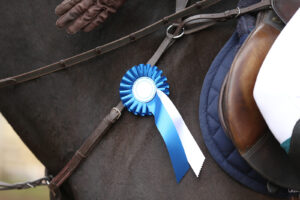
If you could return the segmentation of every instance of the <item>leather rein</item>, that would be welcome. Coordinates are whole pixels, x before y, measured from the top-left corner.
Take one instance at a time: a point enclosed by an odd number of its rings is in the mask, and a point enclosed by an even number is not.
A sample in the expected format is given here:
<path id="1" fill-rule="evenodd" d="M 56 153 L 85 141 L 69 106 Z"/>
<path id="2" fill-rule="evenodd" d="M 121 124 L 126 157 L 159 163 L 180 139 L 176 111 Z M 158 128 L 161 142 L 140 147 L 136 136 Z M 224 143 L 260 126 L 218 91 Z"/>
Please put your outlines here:
<path id="1" fill-rule="evenodd" d="M 169 47 L 175 42 L 177 38 L 187 35 L 214 25 L 215 23 L 225 21 L 247 13 L 256 12 L 263 10 L 272 8 L 272 0 L 262 0 L 260 2 L 244 8 L 237 8 L 220 13 L 202 14 L 194 15 L 182 20 L 182 18 L 202 9 L 207 8 L 221 0 L 205 0 L 199 1 L 186 8 L 187 2 L 189 0 L 176 0 L 176 13 L 170 15 L 142 29 L 116 40 L 74 56 L 62 60 L 42 67 L 32 71 L 0 80 L 0 88 L 6 87 L 14 85 L 39 78 L 57 71 L 72 67 L 76 64 L 86 61 L 90 59 L 126 45 L 150 34 L 162 27 L 167 27 L 166 36 L 154 54 L 147 63 L 153 66 L 158 60 L 168 47 Z M 119 102 L 103 119 L 92 133 L 84 142 L 65 166 L 55 177 L 49 176 L 39 179 L 35 181 L 15 184 L 9 184 L 0 182 L 0 190 L 24 189 L 31 188 L 42 185 L 48 185 L 53 195 L 57 197 L 59 194 L 59 188 L 72 174 L 78 167 L 82 161 L 88 157 L 90 153 L 104 136 L 112 125 L 119 119 L 124 108 L 123 102 Z"/>

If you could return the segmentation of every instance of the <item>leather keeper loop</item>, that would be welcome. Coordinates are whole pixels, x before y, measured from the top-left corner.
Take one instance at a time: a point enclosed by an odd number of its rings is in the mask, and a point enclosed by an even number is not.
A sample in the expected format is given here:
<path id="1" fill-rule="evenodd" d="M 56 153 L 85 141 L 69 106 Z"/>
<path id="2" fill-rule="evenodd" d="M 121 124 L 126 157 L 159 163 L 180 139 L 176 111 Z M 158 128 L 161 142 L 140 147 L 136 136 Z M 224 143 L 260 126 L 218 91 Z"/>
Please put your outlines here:
<path id="1" fill-rule="evenodd" d="M 58 62 L 62 65 L 61 66 L 65 68 L 66 66 L 65 60 L 61 60 Z"/>
<path id="2" fill-rule="evenodd" d="M 198 9 L 202 9 L 203 7 L 202 3 L 204 3 L 202 1 L 198 1 L 194 4 L 196 4 L 196 8 Z"/>
<path id="3" fill-rule="evenodd" d="M 84 159 L 85 158 L 87 158 L 87 156 L 80 151 L 78 149 L 76 152 L 77 155 Z"/>
<path id="4" fill-rule="evenodd" d="M 119 119 L 121 115 L 121 111 L 116 107 L 113 107 L 112 110 L 116 112 L 117 112 L 118 115 L 117 115 L 116 119 Z"/>
<path id="5" fill-rule="evenodd" d="M 168 17 L 164 17 L 162 20 L 163 24 L 168 24 L 169 22 L 169 18 Z"/>
<path id="6" fill-rule="evenodd" d="M 96 47 L 95 50 L 95 51 L 99 56 L 101 53 L 101 47 Z"/>
<path id="7" fill-rule="evenodd" d="M 135 41 L 136 39 L 136 38 L 134 34 L 130 34 L 129 37 L 129 38 L 131 41 Z"/>

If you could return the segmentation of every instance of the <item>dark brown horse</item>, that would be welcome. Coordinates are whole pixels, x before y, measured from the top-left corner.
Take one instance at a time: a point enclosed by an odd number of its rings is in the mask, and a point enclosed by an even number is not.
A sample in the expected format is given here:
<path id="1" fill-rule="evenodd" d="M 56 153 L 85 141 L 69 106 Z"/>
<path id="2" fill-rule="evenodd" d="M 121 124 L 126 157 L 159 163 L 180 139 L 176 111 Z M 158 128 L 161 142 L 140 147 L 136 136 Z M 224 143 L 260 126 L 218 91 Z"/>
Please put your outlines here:
<path id="1" fill-rule="evenodd" d="M 137 117 L 126 111 L 118 123 L 114 126 L 86 160 L 61 188 L 64 199 L 206 199 L 268 199 L 268 197 L 251 191 L 233 180 L 221 170 L 209 155 L 202 140 L 198 117 L 199 94 L 204 77 L 213 59 L 234 30 L 235 22 L 231 21 L 185 37 L 174 44 L 164 55 L 157 64 L 168 78 L 171 92 L 170 97 L 181 113 L 185 121 L 207 158 L 199 178 L 196 178 L 191 169 L 179 184 L 176 182 L 168 154 L 161 137 L 156 128 L 152 117 Z M 81 64 L 69 70 L 62 71 L 22 84 L 6 88 L 0 89 L 0 110 L 22 139 L 49 171 L 54 176 L 67 162 L 112 106 L 119 102 L 118 90 L 121 77 L 131 66 L 146 62 L 152 55 L 164 37 L 165 29 L 161 30 L 134 43 L 92 60 Z M 160 1 L 130 0 L 100 28 L 90 33 L 82 33 L 72 36 L 67 35 L 63 30 L 57 30 L 55 23 L 56 18 L 53 11 L 59 0 L 44 0 L 20 1 L 14 0 L 1 4 L 0 11 L 0 61 L 0 78 L 16 75 L 108 42 L 130 33 L 174 12 L 175 0 Z M 227 0 L 213 7 L 209 11 L 223 10 L 235 7 L 237 2 Z"/>

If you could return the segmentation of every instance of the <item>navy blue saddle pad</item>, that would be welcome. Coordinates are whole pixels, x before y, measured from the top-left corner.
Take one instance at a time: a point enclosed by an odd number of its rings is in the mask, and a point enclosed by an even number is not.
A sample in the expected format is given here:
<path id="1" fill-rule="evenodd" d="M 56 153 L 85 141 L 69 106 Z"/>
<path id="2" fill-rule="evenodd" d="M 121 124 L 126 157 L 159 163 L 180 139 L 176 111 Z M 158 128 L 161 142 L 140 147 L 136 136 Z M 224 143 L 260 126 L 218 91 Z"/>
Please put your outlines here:
<path id="1" fill-rule="evenodd" d="M 235 32 L 216 57 L 206 75 L 203 85 L 200 97 L 199 117 L 201 130 L 204 141 L 209 151 L 212 156 L 222 169 L 226 172 L 233 178 L 242 184 L 257 192 L 274 196 L 283 197 L 287 197 L 288 193 L 286 189 L 281 189 L 274 194 L 269 193 L 267 189 L 267 183 L 268 181 L 263 178 L 247 164 L 245 160 L 240 155 L 231 141 L 225 134 L 220 123 L 218 112 L 218 105 L 220 90 L 224 79 L 229 70 L 235 56 L 239 49 L 254 27 L 255 23 L 255 17 L 248 15 L 240 18 Z"/>

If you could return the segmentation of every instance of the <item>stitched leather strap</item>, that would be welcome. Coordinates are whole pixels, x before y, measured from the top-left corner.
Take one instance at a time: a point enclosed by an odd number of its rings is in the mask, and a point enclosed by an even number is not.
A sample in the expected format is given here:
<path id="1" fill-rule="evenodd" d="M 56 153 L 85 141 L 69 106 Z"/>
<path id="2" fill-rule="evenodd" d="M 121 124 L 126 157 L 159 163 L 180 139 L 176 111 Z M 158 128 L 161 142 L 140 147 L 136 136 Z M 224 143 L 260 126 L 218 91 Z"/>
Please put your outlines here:
<path id="1" fill-rule="evenodd" d="M 82 145 L 76 152 L 71 159 L 65 166 L 51 181 L 49 186 L 50 190 L 55 191 L 74 171 L 84 159 L 88 157 L 89 154 L 104 136 L 112 125 L 118 120 L 121 115 L 121 113 L 124 108 L 124 107 L 121 101 L 117 106 L 111 109 L 110 113 L 108 113 L 95 130 L 85 141 Z"/>
<path id="2" fill-rule="evenodd" d="M 173 44 L 174 40 L 173 38 L 166 36 L 158 48 L 148 62 L 152 67 L 158 60 L 166 50 L 169 47 Z M 188 0 L 176 0 L 176 12 L 178 12 L 186 7 Z M 180 31 L 180 27 L 177 27 L 174 33 L 175 36 Z M 179 21 L 177 22 L 181 22 L 181 18 L 177 20 Z"/>
<path id="3" fill-rule="evenodd" d="M 170 25 L 175 22 L 179 19 L 183 17 L 187 16 L 200 9 L 208 7 L 220 1 L 221 0 L 202 0 L 204 1 L 199 1 L 192 5 L 173 14 L 166 17 L 146 27 L 128 35 L 112 42 L 106 44 L 74 56 L 69 58 L 64 59 L 55 63 L 42 67 L 32 71 L 15 76 L 7 78 L 0 80 L 0 88 L 21 83 L 31 80 L 39 78 L 48 74 L 68 68 L 73 66 L 77 64 L 116 49 L 132 42 L 146 36 L 164 26 Z M 222 21 L 244 14 L 251 12 L 257 11 L 271 7 L 271 0 L 262 0 L 262 1 L 251 6 L 244 8 L 239 8 L 226 11 L 222 13 L 202 14 L 190 17 L 182 22 L 180 26 L 176 29 L 179 29 L 186 25 L 192 24 L 199 23 L 203 23 L 203 19 L 212 19 L 216 21 Z"/>
<path id="4" fill-rule="evenodd" d="M 95 57 L 106 53 L 126 45 L 150 34 L 162 27 L 167 26 L 171 24 L 181 18 L 189 15 L 193 13 L 198 10 L 208 7 L 220 1 L 221 0 L 203 0 L 197 2 L 190 6 L 176 13 L 170 15 L 144 28 L 137 31 L 126 36 L 111 42 L 87 51 L 68 58 L 62 60 L 49 65 L 44 66 L 35 70 L 25 73 L 0 80 L 0 88 L 21 83 L 31 80 L 36 79 L 54 72 L 69 68 L 77 64 Z"/>
<path id="5" fill-rule="evenodd" d="M 49 185 L 49 188 L 54 196 L 59 193 L 58 189 L 64 182 L 77 168 L 83 160 L 83 159 L 88 157 L 89 154 L 99 142 L 103 137 L 110 127 L 118 120 L 121 115 L 122 110 L 124 109 L 124 105 L 120 101 L 117 106 L 112 108 L 110 112 L 101 122 L 96 129 L 87 139 L 83 144 L 76 152 L 71 159 L 66 165 L 52 180 Z M 155 52 L 153 57 L 146 63 L 148 64 L 155 65 L 156 63 L 173 39 L 166 37 L 163 41 L 159 48 Z M 176 4 L 176 11 L 180 9 L 177 6 L 181 6 L 184 4 Z M 183 0 L 185 6 L 188 0 Z M 174 31 L 178 32 L 179 30 Z"/>
<path id="6" fill-rule="evenodd" d="M 192 16 L 188 18 L 183 21 L 182 26 L 191 24 L 192 23 L 196 24 L 198 20 L 201 24 L 203 19 L 214 19 L 218 21 L 222 20 L 221 21 L 235 17 L 237 17 L 248 13 L 261 11 L 269 8 L 270 9 L 272 8 L 271 1 L 272 0 L 263 0 L 258 3 L 251 5 L 247 7 L 241 8 L 237 7 L 236 9 L 228 10 L 224 12 L 220 13 L 204 14 L 200 14 Z"/>
<path id="7" fill-rule="evenodd" d="M 184 25 L 202 23 L 207 21 L 202 19 L 225 20 L 238 15 L 263 9 L 271 5 L 269 0 L 262 0 L 261 2 L 247 8 L 230 10 L 223 13 L 211 14 L 203 14 L 188 18 L 181 23 L 181 18 L 190 14 L 198 9 L 208 7 L 216 3 L 221 0 L 203 0 L 205 1 L 200 1 L 185 9 L 179 7 L 176 9 L 178 12 L 162 19 L 155 23 L 147 27 L 129 35 L 109 43 L 83 53 L 60 61 L 23 74 L 16 76 L 0 80 L 0 88 L 3 87 L 20 83 L 38 78 L 43 76 L 63 69 L 105 53 L 113 50 L 145 36 L 155 31 L 162 26 L 170 24 L 176 20 L 181 24 L 175 29 L 174 36 L 178 33 Z M 76 152 L 67 164 L 51 181 L 49 187 L 54 195 L 57 191 L 57 190 L 64 182 L 77 168 L 84 159 L 88 157 L 89 154 L 104 136 L 112 125 L 118 120 L 124 107 L 121 101 L 117 106 L 111 109 L 110 113 L 103 119 L 95 130 Z M 152 57 L 148 62 L 148 64 L 154 65 L 165 51 L 172 43 L 175 39 L 168 37 L 166 37 L 160 46 Z M 199 30 L 209 26 L 206 24 L 195 27 Z M 185 2 L 181 2 L 180 6 L 186 5 L 186 0 L 182 0 Z"/>

